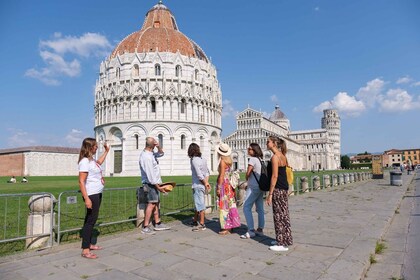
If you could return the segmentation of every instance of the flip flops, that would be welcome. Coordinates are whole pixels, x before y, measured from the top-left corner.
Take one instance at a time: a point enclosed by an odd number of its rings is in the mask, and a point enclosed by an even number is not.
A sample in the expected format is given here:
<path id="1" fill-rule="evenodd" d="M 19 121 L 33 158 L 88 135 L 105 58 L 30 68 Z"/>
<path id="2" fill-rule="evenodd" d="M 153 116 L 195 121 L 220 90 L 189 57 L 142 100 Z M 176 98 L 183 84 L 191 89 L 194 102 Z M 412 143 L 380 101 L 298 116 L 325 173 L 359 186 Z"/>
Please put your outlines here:
<path id="1" fill-rule="evenodd" d="M 81 255 L 83 258 L 92 259 L 96 259 L 98 258 L 97 255 L 94 254 L 90 252 L 86 253 L 82 253 Z"/>
<path id="2" fill-rule="evenodd" d="M 231 234 L 231 231 L 229 230 L 221 230 L 220 232 L 219 230 L 219 235 L 226 235 Z"/>
<path id="3" fill-rule="evenodd" d="M 104 249 L 100 246 L 95 245 L 91 245 L 90 248 L 90 250 L 101 250 Z"/>

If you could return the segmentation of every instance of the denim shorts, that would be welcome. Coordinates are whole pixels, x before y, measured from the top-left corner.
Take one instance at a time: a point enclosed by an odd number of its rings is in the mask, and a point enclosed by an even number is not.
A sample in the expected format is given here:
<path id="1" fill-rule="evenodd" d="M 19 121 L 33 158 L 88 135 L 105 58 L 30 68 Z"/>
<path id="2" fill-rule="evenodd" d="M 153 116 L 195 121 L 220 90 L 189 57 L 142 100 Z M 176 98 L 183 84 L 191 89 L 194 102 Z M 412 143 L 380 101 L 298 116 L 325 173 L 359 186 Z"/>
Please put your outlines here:
<path id="1" fill-rule="evenodd" d="M 193 195 L 195 206 L 195 210 L 198 211 L 202 211 L 206 209 L 205 202 L 205 186 L 200 184 L 193 184 L 192 188 L 193 190 Z"/>
<path id="2" fill-rule="evenodd" d="M 159 192 L 156 187 L 155 185 L 147 184 L 143 184 L 144 191 L 147 198 L 147 203 L 157 203 L 160 201 Z"/>

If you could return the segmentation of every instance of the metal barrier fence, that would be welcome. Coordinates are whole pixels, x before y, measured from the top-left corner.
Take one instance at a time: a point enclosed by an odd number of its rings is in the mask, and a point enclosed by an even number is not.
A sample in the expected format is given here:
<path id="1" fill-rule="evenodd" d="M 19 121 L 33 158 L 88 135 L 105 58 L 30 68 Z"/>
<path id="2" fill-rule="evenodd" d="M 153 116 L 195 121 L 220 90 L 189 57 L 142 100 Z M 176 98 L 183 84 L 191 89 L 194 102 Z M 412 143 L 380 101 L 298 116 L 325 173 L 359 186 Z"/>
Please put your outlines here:
<path id="1" fill-rule="evenodd" d="M 101 206 L 97 223 L 97 226 L 103 226 L 133 221 L 137 221 L 137 189 L 140 187 L 127 187 L 125 188 L 112 188 L 104 189 Z M 57 234 L 57 242 L 59 244 L 63 233 L 81 230 L 85 215 L 85 205 L 79 191 L 67 191 L 60 193 L 58 200 L 58 206 L 56 234 Z M 185 211 L 192 211 L 194 207 L 191 184 L 178 184 L 171 192 L 161 196 L 160 209 L 160 215 L 169 215 Z M 214 195 L 211 202 L 210 207 L 214 207 Z"/>
<path id="2" fill-rule="evenodd" d="M 3 223 L 0 243 L 12 242 L 15 241 L 26 240 L 25 248 L 43 237 L 49 237 L 47 244 L 47 246 L 52 246 L 53 236 L 52 230 L 54 226 L 54 213 L 53 211 L 55 198 L 51 193 L 23 193 L 21 194 L 0 194 L 0 222 Z M 39 225 L 39 227 L 34 227 L 35 223 Z"/>

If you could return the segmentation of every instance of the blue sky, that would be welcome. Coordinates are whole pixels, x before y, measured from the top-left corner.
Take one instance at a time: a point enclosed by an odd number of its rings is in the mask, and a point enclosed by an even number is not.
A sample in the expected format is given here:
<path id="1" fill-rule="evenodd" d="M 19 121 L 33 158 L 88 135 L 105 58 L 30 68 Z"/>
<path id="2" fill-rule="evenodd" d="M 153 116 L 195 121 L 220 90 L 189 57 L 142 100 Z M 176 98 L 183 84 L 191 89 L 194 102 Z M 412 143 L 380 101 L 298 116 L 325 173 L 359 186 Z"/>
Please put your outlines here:
<path id="1" fill-rule="evenodd" d="M 249 106 L 270 115 L 277 103 L 290 120 L 292 131 L 320 128 L 323 108 L 334 107 L 340 111 L 342 124 L 342 153 L 379 152 L 393 148 L 420 148 L 420 130 L 418 125 L 420 113 L 420 0 L 306 0 L 224 1 L 168 0 L 163 2 L 173 13 L 181 31 L 201 46 L 217 68 L 223 95 L 223 137 L 235 130 L 235 114 Z M 36 1 L 6 0 L 0 2 L 0 91 L 2 103 L 0 114 L 0 149 L 34 145 L 71 146 L 79 148 L 82 138 L 93 135 L 93 89 L 98 76 L 99 64 L 125 36 L 141 28 L 146 13 L 158 0 L 86 1 Z"/>

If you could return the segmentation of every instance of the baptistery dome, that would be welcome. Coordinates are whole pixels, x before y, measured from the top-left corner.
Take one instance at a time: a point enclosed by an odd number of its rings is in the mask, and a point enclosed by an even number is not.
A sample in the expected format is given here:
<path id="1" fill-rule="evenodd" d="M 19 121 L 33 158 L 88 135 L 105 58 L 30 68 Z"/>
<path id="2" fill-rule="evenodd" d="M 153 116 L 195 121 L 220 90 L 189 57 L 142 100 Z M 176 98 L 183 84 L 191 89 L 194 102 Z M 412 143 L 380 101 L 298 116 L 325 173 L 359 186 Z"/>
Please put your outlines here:
<path id="1" fill-rule="evenodd" d="M 290 122 L 284 113 L 280 110 L 280 106 L 276 104 L 275 109 L 272 113 L 269 118 L 269 120 L 281 126 L 282 126 L 288 130 L 290 130 Z"/>
<path id="2" fill-rule="evenodd" d="M 122 40 L 100 65 L 99 76 L 95 89 L 95 133 L 98 141 L 108 141 L 112 147 L 105 163 L 105 174 L 117 176 L 139 175 L 138 157 L 144 146 L 146 136 L 151 136 L 159 141 L 165 152 L 165 157 L 158 159 L 162 175 L 191 175 L 189 159 L 187 153 L 189 144 L 195 142 L 200 146 L 203 157 L 207 159 L 211 172 L 217 172 L 217 154 L 214 149 L 220 141 L 221 128 L 222 94 L 218 80 L 216 68 L 197 44 L 179 31 L 175 18 L 171 11 L 160 1 L 148 11 L 141 29 L 133 32 Z"/>
<path id="3" fill-rule="evenodd" d="M 178 30 L 175 18 L 171 12 L 166 6 L 160 2 L 147 12 L 145 20 L 141 29 L 129 35 L 122 41 L 118 45 L 112 53 L 110 57 L 114 57 L 119 54 L 139 52 L 152 52 L 154 51 L 179 53 L 186 56 L 198 58 L 207 62 L 208 60 L 202 49 L 194 42 Z"/>

